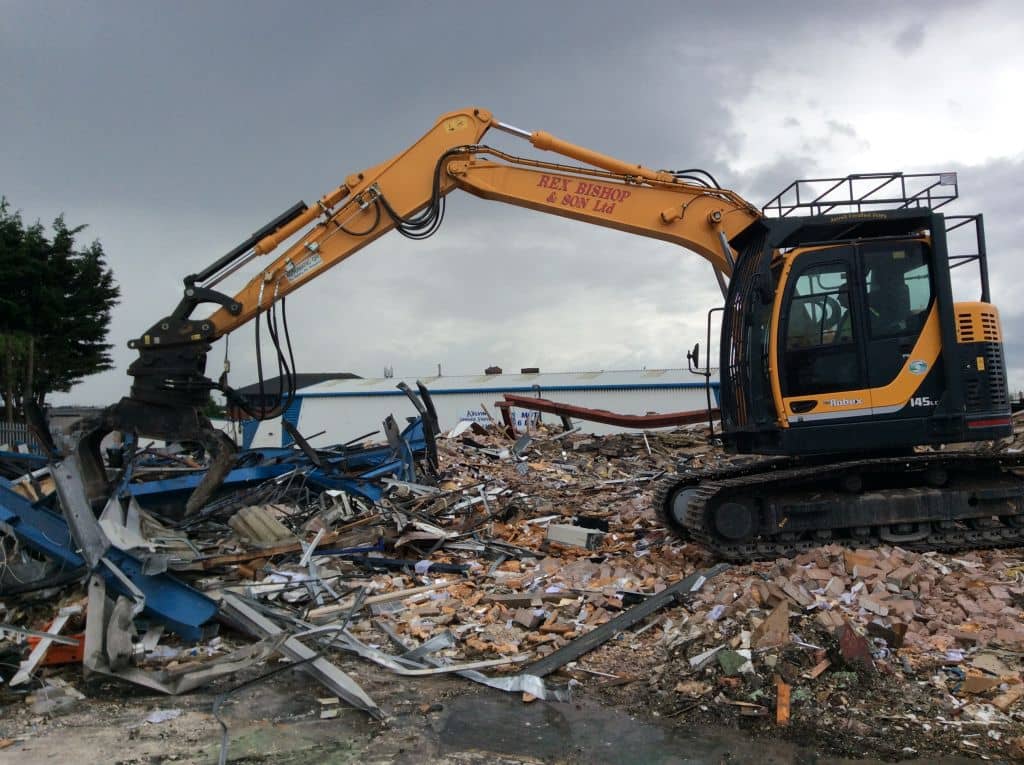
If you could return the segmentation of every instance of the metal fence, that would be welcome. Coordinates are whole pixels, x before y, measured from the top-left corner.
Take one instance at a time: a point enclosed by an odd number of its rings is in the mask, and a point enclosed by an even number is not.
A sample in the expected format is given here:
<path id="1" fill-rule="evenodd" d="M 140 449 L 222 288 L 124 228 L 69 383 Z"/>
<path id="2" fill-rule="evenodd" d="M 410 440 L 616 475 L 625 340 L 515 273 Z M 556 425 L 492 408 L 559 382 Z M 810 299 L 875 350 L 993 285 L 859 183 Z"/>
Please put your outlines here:
<path id="1" fill-rule="evenodd" d="M 27 424 L 18 422 L 10 423 L 0 420 L 0 447 L 13 451 L 19 451 L 19 445 L 26 445 L 32 453 L 42 453 L 43 451 Z"/>

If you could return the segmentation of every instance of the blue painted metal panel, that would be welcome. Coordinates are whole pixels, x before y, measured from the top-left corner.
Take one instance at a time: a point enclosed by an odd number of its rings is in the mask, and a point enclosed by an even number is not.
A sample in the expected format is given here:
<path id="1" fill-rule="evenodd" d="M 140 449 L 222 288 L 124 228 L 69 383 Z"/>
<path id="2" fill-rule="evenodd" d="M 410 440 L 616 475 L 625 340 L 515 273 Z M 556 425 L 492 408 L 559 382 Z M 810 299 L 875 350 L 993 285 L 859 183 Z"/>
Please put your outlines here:
<path id="1" fill-rule="evenodd" d="M 190 474 L 168 479 L 129 484 L 127 488 L 130 494 L 140 498 L 175 492 L 190 492 L 198 485 L 205 475 L 205 470 Z M 222 484 L 229 489 L 240 485 L 265 481 L 291 471 L 295 468 L 294 464 L 276 463 L 232 470 Z"/>
<path id="2" fill-rule="evenodd" d="M 44 507 L 34 505 L 26 499 L 9 488 L 10 483 L 0 478 L 0 521 L 9 525 L 20 540 L 32 549 L 58 561 L 73 569 L 85 565 L 85 560 L 74 551 L 74 544 L 68 525 L 62 516 Z"/>
<path id="3" fill-rule="evenodd" d="M 282 419 L 297 427 L 302 403 L 302 398 L 299 396 L 294 396 L 289 405 L 282 415 Z M 282 428 L 281 438 L 282 440 L 282 446 L 288 446 L 295 442 L 291 435 L 286 429 Z"/>
<path id="4" fill-rule="evenodd" d="M 396 476 L 404 480 L 415 480 L 414 457 L 424 451 L 426 444 L 422 420 L 417 418 L 401 431 L 404 452 L 396 458 L 389 446 L 354 449 L 346 454 L 324 458 L 324 468 L 308 471 L 308 478 L 313 484 L 322 488 L 345 490 L 376 502 L 383 496 L 383 489 L 373 482 L 382 476 Z M 307 470 L 311 465 L 302 453 L 293 448 L 271 448 L 245 451 L 238 457 L 241 462 L 269 463 L 231 470 L 222 485 L 227 489 L 258 483 L 287 473 L 297 468 Z M 197 486 L 205 474 L 198 472 L 173 478 L 142 483 L 128 484 L 127 490 L 143 503 L 173 499 L 175 494 L 187 495 Z"/>
<path id="5" fill-rule="evenodd" d="M 105 556 L 125 574 L 146 597 L 146 606 L 143 613 L 164 624 L 188 641 L 199 641 L 203 636 L 202 626 L 211 620 L 217 612 L 217 605 L 210 599 L 169 574 L 149 575 L 142 573 L 142 564 L 124 552 L 110 547 Z M 8 524 L 22 543 L 73 570 L 85 566 L 85 561 L 76 551 L 67 523 L 62 516 L 46 508 L 33 504 L 9 488 L 9 483 L 5 481 L 0 485 L 0 521 Z M 97 569 L 111 589 L 123 595 L 130 596 L 123 583 L 103 565 Z"/>
<path id="6" fill-rule="evenodd" d="M 260 421 L 256 420 L 248 420 L 242 422 L 242 445 L 243 449 L 248 449 L 251 445 L 256 435 Z"/>
<path id="7" fill-rule="evenodd" d="M 344 490 L 374 502 L 380 501 L 384 490 L 376 480 L 385 476 L 398 476 L 407 480 L 415 479 L 414 456 L 426 448 L 422 419 L 417 418 L 402 431 L 401 453 L 396 456 L 388 446 L 356 450 L 351 454 L 329 458 L 324 468 L 309 470 L 308 479 L 314 486 Z M 217 605 L 211 600 L 167 573 L 149 577 L 142 573 L 142 563 L 120 550 L 111 547 L 105 555 L 146 597 L 146 612 L 189 641 L 199 640 L 203 635 L 202 626 L 216 615 Z M 73 569 L 85 566 L 85 561 L 76 551 L 67 523 L 61 514 L 33 504 L 10 489 L 10 483 L 0 478 L 0 522 L 7 523 L 27 546 Z M 251 467 L 237 468 L 229 473 L 224 483 L 226 488 L 265 481 L 299 468 L 308 470 L 311 466 L 303 454 L 292 448 L 254 450 L 241 455 L 239 460 L 276 461 Z M 189 493 L 203 478 L 202 472 L 164 480 L 128 485 L 124 489 L 141 499 L 151 499 Z M 114 591 L 127 595 L 123 583 L 103 566 L 96 570 Z M 358 475 L 345 475 L 341 471 L 362 470 Z"/>
<path id="8" fill-rule="evenodd" d="M 146 604 L 143 613 L 163 623 L 186 641 L 198 641 L 204 637 L 203 625 L 213 619 L 218 610 L 217 604 L 211 599 L 169 574 L 149 576 L 142 572 L 142 563 L 120 550 L 111 547 L 106 557 L 123 572 L 144 595 Z M 122 594 L 129 595 L 118 578 L 108 571 L 101 571 L 108 586 Z"/>
<path id="9" fill-rule="evenodd" d="M 46 457 L 36 453 L 26 453 L 6 451 L 0 451 L 0 459 L 8 459 L 15 462 L 23 462 L 27 467 L 26 472 L 45 467 L 48 461 Z"/>

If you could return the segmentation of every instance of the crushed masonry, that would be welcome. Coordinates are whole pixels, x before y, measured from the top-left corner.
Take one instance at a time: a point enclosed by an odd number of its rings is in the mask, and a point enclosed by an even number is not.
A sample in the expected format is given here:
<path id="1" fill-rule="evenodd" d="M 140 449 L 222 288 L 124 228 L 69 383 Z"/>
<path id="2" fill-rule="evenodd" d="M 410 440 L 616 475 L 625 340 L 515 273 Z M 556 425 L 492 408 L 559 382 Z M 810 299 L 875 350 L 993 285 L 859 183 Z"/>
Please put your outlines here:
<path id="1" fill-rule="evenodd" d="M 448 674 L 531 700 L 567 700 L 572 692 L 669 719 L 741 725 L 755 732 L 817 730 L 827 751 L 850 754 L 869 741 L 875 753 L 963 753 L 1012 759 L 1024 740 L 1024 550 L 920 552 L 889 544 L 867 549 L 825 543 L 790 559 L 726 566 L 668 533 L 650 511 L 651 484 L 682 459 L 693 468 L 729 460 L 697 424 L 666 432 L 595 437 L 538 424 L 528 435 L 504 433 L 497 425 L 462 427 L 436 440 L 437 470 L 428 465 L 426 440 L 418 417 L 394 444 L 243 452 L 223 491 L 195 514 L 184 516 L 182 487 L 202 474 L 172 450 L 149 449 L 135 457 L 134 479 L 114 488 L 102 521 L 83 516 L 72 463 L 32 468 L 32 478 L 0 484 L 3 558 L 0 564 L 0 653 L 14 660 L 0 665 L 0 708 L 52 716 L 92 702 L 77 690 L 96 677 L 165 694 L 180 694 L 228 676 L 254 678 L 263 668 L 290 663 L 316 683 L 317 721 L 335 723 L 342 711 L 386 720 L 395 710 L 375 697 L 374 673 L 392 675 L 413 688 L 426 676 Z M 31 735 L 23 717 L 3 711 L 0 736 L 14 751 Z M 421 696 L 418 701 L 428 715 L 439 700 Z M 999 448 L 1021 449 L 1021 437 Z"/>

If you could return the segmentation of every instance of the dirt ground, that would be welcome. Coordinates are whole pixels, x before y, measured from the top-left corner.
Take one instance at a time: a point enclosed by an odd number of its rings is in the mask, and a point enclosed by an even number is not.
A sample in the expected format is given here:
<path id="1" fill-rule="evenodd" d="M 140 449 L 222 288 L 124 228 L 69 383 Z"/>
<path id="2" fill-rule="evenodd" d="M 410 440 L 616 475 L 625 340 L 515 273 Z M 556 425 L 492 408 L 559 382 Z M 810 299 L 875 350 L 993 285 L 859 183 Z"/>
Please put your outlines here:
<path id="1" fill-rule="evenodd" d="M 883 678 L 854 678 L 855 688 L 834 688 L 810 716 L 794 711 L 794 723 L 784 730 L 769 722 L 728 714 L 714 704 L 679 703 L 678 695 L 662 689 L 674 683 L 672 663 L 653 668 L 623 639 L 598 650 L 591 660 L 604 666 L 614 663 L 635 682 L 611 685 L 597 678 L 576 688 L 572 703 L 523 702 L 518 694 L 502 694 L 456 677 L 400 678 L 381 668 L 339 655 L 334 660 L 376 699 L 389 718 L 383 724 L 341 704 L 336 718 L 322 720 L 324 691 L 291 669 L 235 692 L 224 701 L 221 714 L 228 728 L 228 761 L 236 763 L 517 763 L 712 763 L 761 761 L 765 763 L 829 763 L 893 761 L 967 763 L 960 734 L 926 735 L 918 727 L 883 719 L 867 720 L 848 719 L 842 706 L 843 693 L 870 694 L 883 701 L 887 687 Z M 78 765 L 179 762 L 215 763 L 220 751 L 222 731 L 212 711 L 216 698 L 249 677 L 220 682 L 198 692 L 171 699 L 108 682 L 79 682 L 85 698 L 54 712 L 37 715 L 23 699 L 7 693 L 0 711 L 0 763 L 74 762 Z M 163 709 L 181 714 L 162 723 L 145 720 Z M 922 721 L 935 710 L 922 709 Z"/>

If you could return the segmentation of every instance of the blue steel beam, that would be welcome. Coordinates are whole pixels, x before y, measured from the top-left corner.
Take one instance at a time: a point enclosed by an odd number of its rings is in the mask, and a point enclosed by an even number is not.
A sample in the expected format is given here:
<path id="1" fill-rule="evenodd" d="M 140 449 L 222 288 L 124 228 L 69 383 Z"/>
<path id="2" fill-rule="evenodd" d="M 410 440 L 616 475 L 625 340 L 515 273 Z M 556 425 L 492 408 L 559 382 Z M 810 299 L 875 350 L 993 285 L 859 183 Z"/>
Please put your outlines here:
<path id="1" fill-rule="evenodd" d="M 217 603 L 169 574 L 147 575 L 142 572 L 142 564 L 121 550 L 110 548 L 105 556 L 125 574 L 146 598 L 144 614 L 162 623 L 188 641 L 198 641 L 204 637 L 203 626 L 213 618 L 217 611 Z M 68 525 L 63 516 L 40 505 L 34 505 L 9 488 L 10 483 L 0 478 L 0 523 L 5 523 L 23 544 L 72 570 L 86 566 L 85 560 L 76 552 Z M 129 597 L 133 596 L 118 578 L 102 565 L 97 570 L 113 590 Z"/>
<path id="2" fill-rule="evenodd" d="M 364 448 L 339 455 L 327 457 L 324 461 L 325 468 L 310 470 L 307 479 L 326 489 L 343 490 L 376 502 L 383 496 L 383 490 L 374 482 L 381 477 L 397 475 L 406 480 L 415 480 L 414 458 L 423 452 L 426 444 L 422 420 L 418 417 L 401 432 L 402 452 L 397 458 L 388 446 Z M 229 474 L 222 485 L 227 489 L 258 483 L 283 475 L 296 468 L 305 469 L 310 467 L 309 461 L 300 451 L 284 448 L 266 448 L 246 451 L 239 456 L 239 460 L 281 460 L 272 463 L 234 469 Z M 180 493 L 184 496 L 192 491 L 202 480 L 204 472 L 197 472 L 167 479 L 128 484 L 127 491 L 142 501 L 155 500 L 165 495 Z"/>

